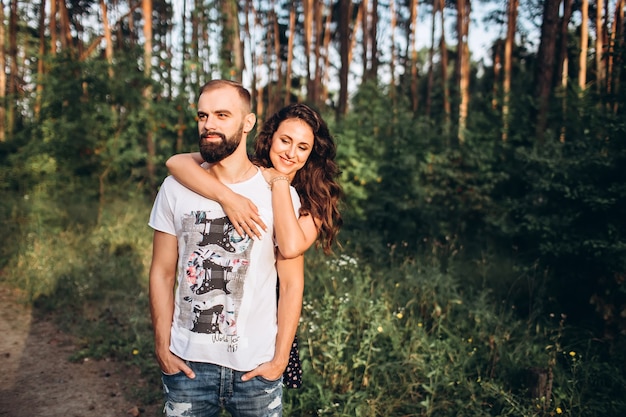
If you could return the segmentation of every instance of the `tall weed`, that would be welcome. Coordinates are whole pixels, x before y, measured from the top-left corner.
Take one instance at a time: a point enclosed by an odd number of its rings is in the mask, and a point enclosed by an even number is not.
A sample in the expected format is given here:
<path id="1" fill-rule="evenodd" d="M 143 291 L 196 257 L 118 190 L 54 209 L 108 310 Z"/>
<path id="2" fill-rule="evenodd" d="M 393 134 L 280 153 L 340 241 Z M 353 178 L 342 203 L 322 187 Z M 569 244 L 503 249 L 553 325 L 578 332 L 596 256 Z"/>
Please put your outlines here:
<path id="1" fill-rule="evenodd" d="M 304 310 L 299 330 L 304 369 L 304 387 L 298 392 L 288 392 L 286 398 L 290 415 L 331 416 L 484 416 L 613 415 L 604 411 L 621 409 L 621 402 L 591 409 L 584 404 L 590 400 L 584 390 L 599 389 L 588 376 L 583 376 L 565 345 L 564 325 L 556 318 L 541 320 L 521 320 L 510 303 L 495 303 L 489 291 L 478 291 L 465 283 L 463 271 L 456 271 L 452 261 L 444 273 L 438 263 L 425 257 L 384 267 L 342 254 L 328 260 L 313 252 L 308 253 Z M 606 377 L 600 361 L 593 361 L 584 368 L 596 377 Z M 611 386 L 616 387 L 622 379 L 613 376 Z M 548 381 L 536 377 L 550 376 Z"/>

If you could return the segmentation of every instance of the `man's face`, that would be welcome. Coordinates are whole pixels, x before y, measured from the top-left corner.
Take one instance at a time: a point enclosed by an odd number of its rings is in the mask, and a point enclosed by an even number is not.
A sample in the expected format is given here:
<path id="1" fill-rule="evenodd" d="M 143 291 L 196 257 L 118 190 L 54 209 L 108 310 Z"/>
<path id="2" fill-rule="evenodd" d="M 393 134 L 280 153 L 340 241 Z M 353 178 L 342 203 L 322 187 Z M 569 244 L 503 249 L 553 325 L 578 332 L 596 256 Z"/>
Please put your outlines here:
<path id="1" fill-rule="evenodd" d="M 199 151 L 205 161 L 211 163 L 218 162 L 231 155 L 238 148 L 243 132 L 243 123 L 241 123 L 239 129 L 232 135 L 227 137 L 223 132 L 205 130 L 200 134 L 199 143 Z M 219 141 L 215 139 L 219 137 Z"/>
<path id="2" fill-rule="evenodd" d="M 243 104 L 236 91 L 232 88 L 225 87 L 201 93 L 198 103 L 198 114 L 199 150 L 204 160 L 210 163 L 218 162 L 231 155 L 238 147 L 243 136 L 244 126 L 244 117 Z"/>

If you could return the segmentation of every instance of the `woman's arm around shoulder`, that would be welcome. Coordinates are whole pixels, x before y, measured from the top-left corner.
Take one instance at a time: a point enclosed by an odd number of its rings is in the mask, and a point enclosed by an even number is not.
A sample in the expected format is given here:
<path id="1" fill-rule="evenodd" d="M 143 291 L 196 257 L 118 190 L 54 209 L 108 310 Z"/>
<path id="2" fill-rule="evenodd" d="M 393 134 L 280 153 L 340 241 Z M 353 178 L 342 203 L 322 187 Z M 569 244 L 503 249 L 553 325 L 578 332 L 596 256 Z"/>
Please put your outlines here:
<path id="1" fill-rule="evenodd" d="M 205 197 L 218 202 L 223 207 L 224 211 L 239 234 L 260 237 L 261 235 L 258 227 L 266 231 L 266 226 L 260 217 L 256 205 L 249 199 L 234 192 L 203 168 L 201 166 L 204 161 L 198 152 L 178 154 L 174 155 L 167 160 L 166 166 L 172 175 L 182 184 L 193 191 Z"/>

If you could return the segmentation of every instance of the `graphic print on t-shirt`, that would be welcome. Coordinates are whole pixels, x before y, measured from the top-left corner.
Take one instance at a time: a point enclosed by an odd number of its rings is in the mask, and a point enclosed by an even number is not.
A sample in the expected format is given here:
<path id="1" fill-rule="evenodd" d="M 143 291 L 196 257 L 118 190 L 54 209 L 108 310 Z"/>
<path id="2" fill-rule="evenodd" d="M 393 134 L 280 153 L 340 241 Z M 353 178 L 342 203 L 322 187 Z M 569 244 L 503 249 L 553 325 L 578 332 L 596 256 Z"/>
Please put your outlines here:
<path id="1" fill-rule="evenodd" d="M 227 217 L 211 218 L 211 212 L 197 211 L 183 216 L 182 225 L 185 253 L 181 254 L 184 263 L 185 277 L 178 289 L 182 301 L 179 322 L 180 326 L 197 333 L 237 336 L 237 318 L 243 295 L 244 281 L 249 263 L 250 254 L 254 241 L 246 235 L 242 236 L 238 234 Z"/>

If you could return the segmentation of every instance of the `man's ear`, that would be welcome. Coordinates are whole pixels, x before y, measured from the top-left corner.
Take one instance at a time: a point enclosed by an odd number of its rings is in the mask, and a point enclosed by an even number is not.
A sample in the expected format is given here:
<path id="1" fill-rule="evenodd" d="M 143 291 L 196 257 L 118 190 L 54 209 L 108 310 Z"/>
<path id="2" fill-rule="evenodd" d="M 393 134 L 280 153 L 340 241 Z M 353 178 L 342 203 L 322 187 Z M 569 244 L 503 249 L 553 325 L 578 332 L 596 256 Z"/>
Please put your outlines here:
<path id="1" fill-rule="evenodd" d="M 248 133 L 253 129 L 256 123 L 256 116 L 254 113 L 250 113 L 245 116 L 243 132 L 247 134 Z"/>

